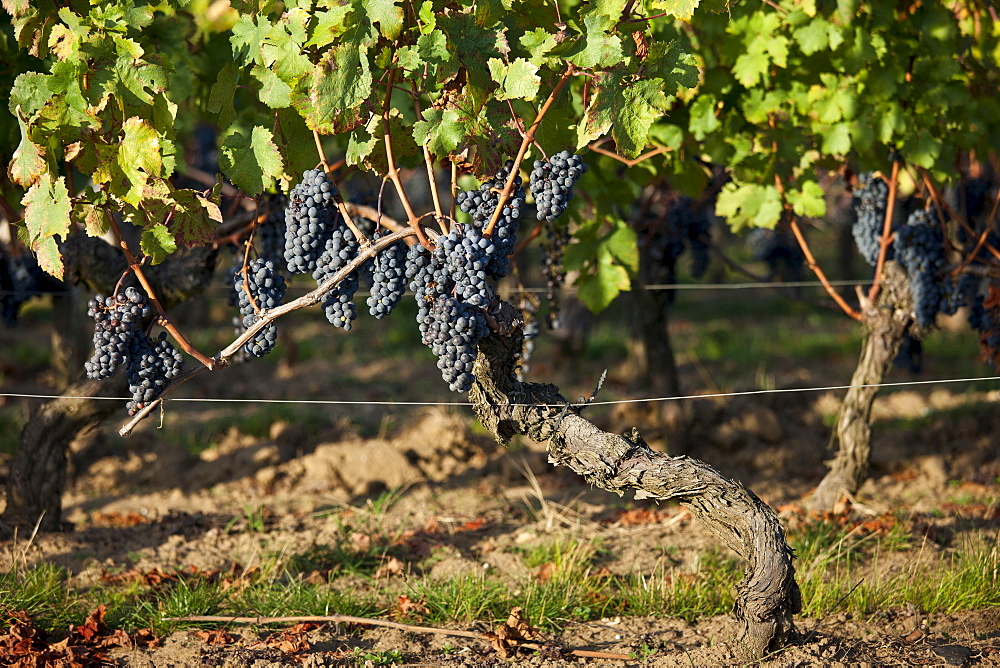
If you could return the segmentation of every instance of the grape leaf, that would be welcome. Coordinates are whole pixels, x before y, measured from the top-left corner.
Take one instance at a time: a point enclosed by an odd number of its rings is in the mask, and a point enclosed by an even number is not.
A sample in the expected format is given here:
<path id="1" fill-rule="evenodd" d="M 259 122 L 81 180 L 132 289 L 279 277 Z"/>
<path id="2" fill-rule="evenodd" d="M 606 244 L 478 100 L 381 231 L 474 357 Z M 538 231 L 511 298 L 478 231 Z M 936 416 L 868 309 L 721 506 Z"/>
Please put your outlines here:
<path id="1" fill-rule="evenodd" d="M 825 193 L 816 181 L 805 181 L 799 189 L 788 189 L 786 196 L 796 214 L 801 216 L 820 217 L 826 213 Z"/>
<path id="2" fill-rule="evenodd" d="M 31 141 L 28 128 L 19 112 L 15 114 L 21 134 L 21 141 L 14 153 L 8 169 L 8 174 L 12 182 L 26 188 L 30 186 L 47 169 L 43 150 Z"/>
<path id="3" fill-rule="evenodd" d="M 496 98 L 500 100 L 517 99 L 533 100 L 537 96 L 541 81 L 537 73 L 538 67 L 523 59 L 516 59 L 508 65 L 499 59 L 493 57 L 487 62 L 494 81 L 499 85 L 501 90 L 497 93 Z"/>
<path id="4" fill-rule="evenodd" d="M 54 181 L 47 170 L 42 174 L 25 194 L 21 202 L 24 208 L 24 224 L 30 247 L 36 255 L 41 268 L 54 277 L 62 279 L 64 268 L 56 237 L 67 238 L 70 227 L 70 200 L 63 176 Z"/>
<path id="5" fill-rule="evenodd" d="M 379 24 L 381 35 L 390 40 L 396 39 L 401 31 L 403 23 L 403 10 L 395 4 L 397 0 L 360 0 L 370 21 Z"/>
<path id="6" fill-rule="evenodd" d="M 258 95 L 261 102 L 273 109 L 278 109 L 290 106 L 292 88 L 270 69 L 259 65 L 253 68 L 251 73 L 261 85 Z"/>
<path id="7" fill-rule="evenodd" d="M 655 12 L 664 12 L 670 15 L 685 21 L 689 21 L 700 4 L 700 0 L 652 0 L 650 4 L 650 9 Z"/>
<path id="8" fill-rule="evenodd" d="M 738 184 L 730 181 L 723 188 L 716 201 L 716 214 L 726 219 L 734 232 L 746 227 L 760 227 L 773 229 L 780 218 L 782 208 L 780 195 L 775 186 L 763 186 L 755 184 Z"/>
<path id="9" fill-rule="evenodd" d="M 223 127 L 228 127 L 235 117 L 234 97 L 237 89 L 237 82 L 240 70 L 234 63 L 227 63 L 220 71 L 216 82 L 211 89 L 208 104 L 208 110 L 219 114 L 219 124 Z"/>
<path id="10" fill-rule="evenodd" d="M 173 236 L 167 226 L 162 223 L 157 223 L 143 231 L 140 240 L 140 248 L 143 254 L 149 257 L 153 265 L 157 264 L 177 250 L 177 245 Z"/>
<path id="11" fill-rule="evenodd" d="M 265 15 L 260 14 L 255 17 L 247 14 L 240 15 L 232 29 L 230 40 L 234 57 L 244 63 L 252 63 L 258 65 L 266 65 L 263 52 L 263 46 L 271 30 L 272 26 Z"/>
<path id="12" fill-rule="evenodd" d="M 142 197 L 141 193 L 148 177 L 160 176 L 162 163 L 160 139 L 158 133 L 145 121 L 137 117 L 131 117 L 123 125 L 124 136 L 121 141 L 116 159 L 119 167 L 131 186 L 126 193 L 120 193 L 125 201 L 136 206 Z"/>
<path id="13" fill-rule="evenodd" d="M 212 242 L 215 237 L 215 232 L 219 224 L 223 222 L 223 218 L 219 205 L 209 197 L 198 191 L 182 189 L 171 192 L 173 200 L 176 204 L 169 225 L 169 229 L 174 235 L 177 242 L 190 247 L 202 245 Z M 214 195 L 218 200 L 218 194 Z"/>
<path id="14" fill-rule="evenodd" d="M 461 120 L 459 111 L 451 109 L 444 110 L 433 108 L 423 110 L 423 120 L 414 124 L 413 131 L 413 138 L 418 145 L 428 144 L 428 150 L 434 155 L 441 156 L 451 154 L 464 139 L 467 133 L 467 123 Z"/>
<path id="15" fill-rule="evenodd" d="M 605 133 L 610 129 L 620 154 L 626 157 L 636 157 L 646 145 L 648 133 L 653 121 L 660 117 L 667 109 L 667 99 L 662 90 L 662 79 L 632 81 L 628 72 L 622 69 L 613 69 L 594 79 L 596 92 L 587 110 L 578 141 L 580 145 Z"/>
<path id="16" fill-rule="evenodd" d="M 282 157 L 274 142 L 272 132 L 261 126 L 255 126 L 248 137 L 238 130 L 228 136 L 222 144 L 219 157 L 220 166 L 233 183 L 251 195 L 255 195 L 270 187 L 273 182 L 284 175 Z"/>
<path id="17" fill-rule="evenodd" d="M 336 134 L 350 130 L 361 124 L 362 120 L 359 108 L 370 96 L 372 89 L 372 80 L 367 47 L 352 42 L 341 42 L 329 50 L 315 67 L 305 117 L 310 127 L 326 134 Z"/>

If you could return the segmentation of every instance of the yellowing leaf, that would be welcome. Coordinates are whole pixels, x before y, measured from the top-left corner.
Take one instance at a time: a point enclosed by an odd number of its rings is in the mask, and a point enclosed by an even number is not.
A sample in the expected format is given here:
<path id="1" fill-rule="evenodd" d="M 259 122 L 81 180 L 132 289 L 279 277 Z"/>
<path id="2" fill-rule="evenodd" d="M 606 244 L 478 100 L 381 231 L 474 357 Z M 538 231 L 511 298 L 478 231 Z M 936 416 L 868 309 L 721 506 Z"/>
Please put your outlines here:
<path id="1" fill-rule="evenodd" d="M 38 258 L 39 264 L 46 272 L 61 280 L 64 268 L 56 237 L 67 238 L 70 226 L 70 201 L 63 177 L 54 180 L 46 170 L 25 195 L 21 202 L 24 207 L 24 223 L 29 243 Z"/>

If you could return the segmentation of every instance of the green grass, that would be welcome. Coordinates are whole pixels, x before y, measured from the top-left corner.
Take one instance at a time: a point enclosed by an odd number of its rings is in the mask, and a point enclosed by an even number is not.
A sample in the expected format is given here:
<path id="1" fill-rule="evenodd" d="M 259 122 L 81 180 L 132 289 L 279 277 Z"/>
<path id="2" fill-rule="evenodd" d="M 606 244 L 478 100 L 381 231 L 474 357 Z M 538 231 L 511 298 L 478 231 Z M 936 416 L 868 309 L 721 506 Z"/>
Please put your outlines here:
<path id="1" fill-rule="evenodd" d="M 374 577 L 377 569 L 391 549 L 391 536 L 377 534 L 367 550 L 352 549 L 346 541 L 350 528 L 344 525 L 342 544 L 318 546 L 304 553 L 265 555 L 258 570 L 232 573 L 181 573 L 150 586 L 143 580 L 107 579 L 88 587 L 78 585 L 67 571 L 49 564 L 0 574 L 0 612 L 26 611 L 40 627 L 59 635 L 103 602 L 108 608 L 107 623 L 131 631 L 149 627 L 159 634 L 193 625 L 165 619 L 192 615 L 279 616 L 344 614 L 375 618 L 390 614 L 402 594 L 426 607 L 426 612 L 410 614 L 408 621 L 419 624 L 487 628 L 505 619 L 512 607 L 521 606 L 532 624 L 554 632 L 570 621 L 589 621 L 613 615 L 646 615 L 694 620 L 728 612 L 733 604 L 734 586 L 743 576 L 743 563 L 714 549 L 705 550 L 695 562 L 676 567 L 663 560 L 649 572 L 614 573 L 596 566 L 602 550 L 599 542 L 557 538 L 514 550 L 525 568 L 514 575 L 478 569 L 447 576 L 422 576 L 419 560 L 407 578 Z M 966 536 L 955 548 L 945 548 L 913 537 L 899 520 L 881 535 L 818 521 L 807 523 L 789 536 L 797 555 L 796 574 L 802 593 L 803 615 L 817 617 L 839 612 L 873 615 L 888 608 L 912 604 L 928 615 L 1000 605 L 998 535 Z M 372 502 L 371 517 L 376 517 L 380 503 Z"/>

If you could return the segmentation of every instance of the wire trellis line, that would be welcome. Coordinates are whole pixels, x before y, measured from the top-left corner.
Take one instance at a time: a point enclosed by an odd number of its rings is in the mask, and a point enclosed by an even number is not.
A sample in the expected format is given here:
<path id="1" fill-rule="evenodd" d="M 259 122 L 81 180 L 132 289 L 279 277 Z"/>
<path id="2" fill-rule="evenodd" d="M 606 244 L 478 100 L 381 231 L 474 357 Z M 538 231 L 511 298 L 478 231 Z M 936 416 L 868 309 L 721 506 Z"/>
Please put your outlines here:
<path id="1" fill-rule="evenodd" d="M 845 390 L 855 388 L 871 388 L 915 386 L 993 381 L 1000 380 L 1000 376 L 950 378 L 853 385 L 833 385 L 802 388 L 781 388 L 672 396 L 586 402 L 570 402 L 570 406 L 579 408 L 606 405 L 631 404 L 701 399 L 737 397 L 745 396 Z M 219 403 L 298 404 L 321 405 L 398 406 L 422 406 L 426 407 L 473 406 L 472 402 L 391 401 L 304 399 L 234 398 L 213 398 L 173 397 L 164 402 Z M 27 393 L 12 393 L 0 392 L 0 397 L 11 398 L 45 399 L 100 400 L 129 401 L 132 397 L 70 396 Z M 550 406 L 546 404 L 510 404 L 514 406 Z M 563 403 L 550 407 L 563 408 Z"/>
<path id="2" fill-rule="evenodd" d="M 762 281 L 760 282 L 728 283 L 686 283 L 652 284 L 643 287 L 648 291 L 683 290 L 726 290 L 749 289 L 782 288 L 823 288 L 822 282 L 816 281 L 782 281 L 772 282 Z M 28 291 L 0 290 L 0 295 L 18 295 L 33 296 L 54 295 L 68 295 L 71 291 Z M 872 281 L 854 280 L 834 280 L 829 283 L 835 287 L 849 287 L 870 285 Z M 520 293 L 545 293 L 549 289 L 545 287 L 526 287 L 524 288 L 511 288 L 511 292 Z M 231 287 L 220 285 L 213 285 L 206 288 L 203 292 L 224 292 L 232 291 Z M 571 292 L 576 291 L 576 286 L 563 286 L 562 290 Z M 358 291 L 355 296 L 367 296 L 371 293 Z M 293 289 L 297 287 L 308 290 L 308 286 L 300 286 L 290 285 Z"/>

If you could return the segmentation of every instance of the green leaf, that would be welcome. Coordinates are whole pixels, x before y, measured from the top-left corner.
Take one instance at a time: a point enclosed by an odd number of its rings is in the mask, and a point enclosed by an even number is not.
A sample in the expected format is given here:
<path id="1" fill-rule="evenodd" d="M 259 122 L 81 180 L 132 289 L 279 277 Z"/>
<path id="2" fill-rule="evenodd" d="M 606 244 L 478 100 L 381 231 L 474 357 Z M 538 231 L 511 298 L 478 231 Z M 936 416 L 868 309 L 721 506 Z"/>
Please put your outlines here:
<path id="1" fill-rule="evenodd" d="M 261 88 L 258 94 L 260 101 L 272 109 L 278 109 L 287 107 L 291 105 L 291 87 L 283 81 L 270 69 L 259 65 L 253 68 L 251 74 L 261 83 Z"/>
<path id="2" fill-rule="evenodd" d="M 396 5 L 396 0 L 360 0 L 371 23 L 379 23 L 381 35 L 390 40 L 395 40 L 402 28 L 403 22 L 403 13 L 402 8 Z"/>
<path id="3" fill-rule="evenodd" d="M 538 67 L 523 59 L 517 59 L 508 65 L 496 58 L 491 58 L 488 62 L 489 68 L 494 81 L 500 85 L 501 90 L 497 93 L 496 98 L 500 100 L 517 99 L 533 100 L 537 96 L 541 81 L 537 73 Z"/>
<path id="4" fill-rule="evenodd" d="M 31 141 L 28 128 L 19 113 L 15 113 L 21 135 L 21 141 L 14 153 L 8 169 L 8 174 L 12 182 L 26 188 L 35 182 L 46 170 L 46 164 L 43 150 Z"/>
<path id="5" fill-rule="evenodd" d="M 273 27 L 265 15 L 252 16 L 243 14 L 238 17 L 237 23 L 233 26 L 230 40 L 234 57 L 242 63 L 252 63 L 258 65 L 266 65 L 262 47 Z"/>
<path id="6" fill-rule="evenodd" d="M 322 48 L 334 42 L 346 29 L 346 18 L 353 8 L 351 4 L 345 3 L 341 5 L 335 5 L 321 11 L 316 11 L 314 15 L 315 25 L 312 32 L 312 36 L 305 46 Z"/>
<path id="7" fill-rule="evenodd" d="M 759 51 L 755 51 L 742 54 L 737 58 L 733 66 L 732 71 L 735 78 L 745 87 L 751 88 L 757 85 L 768 68 L 770 61 L 766 53 Z"/>
<path id="8" fill-rule="evenodd" d="M 233 183 L 251 195 L 255 195 L 263 191 L 284 175 L 282 157 L 274 143 L 272 132 L 261 126 L 254 126 L 249 137 L 237 131 L 227 137 L 222 145 L 219 158 L 220 166 Z"/>
<path id="9" fill-rule="evenodd" d="M 337 134 L 351 130 L 362 123 L 360 108 L 372 93 L 372 79 L 367 48 L 354 43 L 342 42 L 329 50 L 315 67 L 309 96 L 310 104 L 305 115 L 308 125 L 325 134 Z"/>
<path id="10" fill-rule="evenodd" d="M 651 10 L 655 12 L 664 12 L 670 15 L 685 21 L 689 21 L 700 4 L 700 0 L 652 0 L 650 4 Z"/>
<path id="11" fill-rule="evenodd" d="M 140 239 L 140 248 L 143 254 L 149 257 L 153 265 L 157 264 L 177 250 L 177 245 L 173 235 L 164 223 L 158 223 L 144 230 Z"/>
<path id="12" fill-rule="evenodd" d="M 596 68 L 609 67 L 622 62 L 624 55 L 621 40 L 617 35 L 606 32 L 607 23 L 602 17 L 592 14 L 585 17 L 584 24 L 586 32 L 584 36 L 578 39 L 577 44 L 565 54 L 568 61 L 582 68 Z"/>
<path id="13" fill-rule="evenodd" d="M 775 186 L 763 186 L 755 184 L 739 184 L 730 181 L 723 188 L 716 201 L 716 214 L 726 219 L 734 232 L 746 227 L 761 227 L 773 229 L 780 218 L 782 207 L 780 195 Z"/>
<path id="14" fill-rule="evenodd" d="M 444 110 L 432 108 L 427 108 L 422 113 L 424 120 L 414 124 L 413 131 L 413 137 L 417 145 L 427 144 L 429 150 L 433 155 L 442 156 L 452 154 L 467 135 L 467 123 L 461 119 L 458 111 L 451 109 Z"/>
<path id="15" fill-rule="evenodd" d="M 791 189 L 787 190 L 787 199 L 798 216 L 820 217 L 826 214 L 825 194 L 821 187 L 814 181 L 805 181 L 802 185 L 800 190 Z"/>
<path id="16" fill-rule="evenodd" d="M 137 117 L 132 117 L 123 124 L 124 137 L 121 141 L 116 160 L 119 168 L 131 186 L 127 193 L 120 193 L 125 201 L 135 206 L 140 202 L 142 189 L 148 177 L 160 176 L 162 165 L 160 139 L 158 133 L 145 121 Z"/>
<path id="17" fill-rule="evenodd" d="M 844 156 L 848 154 L 851 148 L 850 127 L 850 123 L 839 123 L 828 130 L 821 133 L 822 140 L 821 151 L 828 155 L 833 155 Z"/>
<path id="18" fill-rule="evenodd" d="M 47 170 L 40 176 L 26 193 L 21 201 L 24 208 L 24 224 L 30 247 L 35 253 L 42 269 L 58 279 L 62 279 L 64 268 L 56 237 L 67 238 L 70 227 L 70 200 L 63 176 L 54 181 Z"/>
<path id="19" fill-rule="evenodd" d="M 805 25 L 799 28 L 794 31 L 794 36 L 799 45 L 799 47 L 805 55 L 811 55 L 827 48 L 829 41 L 828 37 L 830 25 L 828 21 L 821 17 L 817 17 Z"/>
<path id="20" fill-rule="evenodd" d="M 633 81 L 623 76 L 626 72 L 611 70 L 594 80 L 596 92 L 585 115 L 578 142 L 582 144 L 610 130 L 616 143 L 618 152 L 625 157 L 634 157 L 640 154 L 647 143 L 648 133 L 653 122 L 667 110 L 667 99 L 662 90 L 662 80 L 652 79 Z"/>
<path id="21" fill-rule="evenodd" d="M 717 104 L 715 99 L 707 95 L 702 95 L 696 99 L 690 108 L 689 130 L 698 141 L 702 141 L 708 136 L 714 133 L 719 127 L 719 122 L 715 112 Z"/>
<path id="22" fill-rule="evenodd" d="M 282 188 L 287 191 L 291 186 L 290 180 L 296 177 L 306 170 L 314 168 L 318 161 L 317 154 L 313 137 L 303 118 L 294 109 L 286 108 L 277 111 L 278 130 L 275 137 L 275 141 L 285 161 L 285 173 L 290 176 L 289 180 L 282 178 Z"/>
<path id="23" fill-rule="evenodd" d="M 227 63 L 220 71 L 216 82 L 211 89 L 208 104 L 208 110 L 219 115 L 219 125 L 225 128 L 229 126 L 235 117 L 234 98 L 237 87 L 237 82 L 240 70 L 234 63 Z"/>

